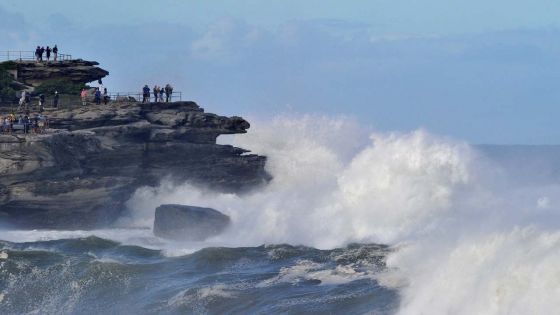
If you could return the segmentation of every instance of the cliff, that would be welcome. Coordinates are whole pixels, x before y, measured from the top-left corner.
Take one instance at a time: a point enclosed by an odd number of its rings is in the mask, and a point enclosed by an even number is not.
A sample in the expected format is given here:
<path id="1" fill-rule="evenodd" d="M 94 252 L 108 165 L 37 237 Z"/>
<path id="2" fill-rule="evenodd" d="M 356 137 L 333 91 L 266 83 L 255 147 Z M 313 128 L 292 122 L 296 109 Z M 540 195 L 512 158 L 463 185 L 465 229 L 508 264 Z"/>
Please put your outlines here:
<path id="1" fill-rule="evenodd" d="M 48 81 L 55 81 L 60 80 L 75 83 L 86 83 L 99 80 L 107 76 L 109 72 L 99 67 L 99 63 L 92 61 L 88 61 L 80 59 L 68 60 L 53 62 L 43 62 L 39 63 L 34 61 L 12 61 L 2 63 L 3 67 L 15 78 L 14 84 L 18 86 L 17 90 L 26 89 L 31 89 L 39 86 Z"/>
<path id="2" fill-rule="evenodd" d="M 248 154 L 246 150 L 226 145 L 216 145 L 216 138 L 220 135 L 245 133 L 250 124 L 240 117 L 225 117 L 207 113 L 194 102 L 157 103 L 148 104 L 115 102 L 104 106 L 48 111 L 52 130 L 45 134 L 17 135 L 0 135 L 0 223 L 23 228 L 94 228 L 110 224 L 126 210 L 124 204 L 139 186 L 157 186 L 164 178 L 178 183 L 186 181 L 215 190 L 240 193 L 266 183 L 271 178 L 264 170 L 266 157 Z"/>

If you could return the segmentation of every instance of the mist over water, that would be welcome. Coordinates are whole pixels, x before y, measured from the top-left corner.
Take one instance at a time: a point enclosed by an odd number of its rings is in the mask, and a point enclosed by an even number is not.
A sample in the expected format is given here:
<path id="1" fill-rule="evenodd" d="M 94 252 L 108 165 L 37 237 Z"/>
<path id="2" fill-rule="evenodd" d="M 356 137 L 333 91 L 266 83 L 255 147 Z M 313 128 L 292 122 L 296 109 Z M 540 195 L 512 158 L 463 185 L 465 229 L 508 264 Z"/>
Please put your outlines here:
<path id="1" fill-rule="evenodd" d="M 334 248 L 353 242 L 388 244 L 397 249 L 387 257 L 388 271 L 379 279 L 386 279 L 386 286 L 398 288 L 402 296 L 399 312 L 403 314 L 416 314 L 421 311 L 437 314 L 512 314 L 545 313 L 557 305 L 560 298 L 558 266 L 560 262 L 560 239 L 558 209 L 559 183 L 548 163 L 537 163 L 523 155 L 509 156 L 508 152 L 518 154 L 520 150 L 500 151 L 493 147 L 476 147 L 422 130 L 405 133 L 370 133 L 349 119 L 314 116 L 300 118 L 280 117 L 270 121 L 255 121 L 249 134 L 234 137 L 232 144 L 269 156 L 267 168 L 274 178 L 270 185 L 259 191 L 245 196 L 210 193 L 186 184 L 174 187 L 164 182 L 156 189 L 145 188 L 139 191 L 130 203 L 136 221 L 150 225 L 154 207 L 162 203 L 177 203 L 213 207 L 231 216 L 234 224 L 228 233 L 213 240 L 235 246 L 288 243 L 324 248 Z"/>

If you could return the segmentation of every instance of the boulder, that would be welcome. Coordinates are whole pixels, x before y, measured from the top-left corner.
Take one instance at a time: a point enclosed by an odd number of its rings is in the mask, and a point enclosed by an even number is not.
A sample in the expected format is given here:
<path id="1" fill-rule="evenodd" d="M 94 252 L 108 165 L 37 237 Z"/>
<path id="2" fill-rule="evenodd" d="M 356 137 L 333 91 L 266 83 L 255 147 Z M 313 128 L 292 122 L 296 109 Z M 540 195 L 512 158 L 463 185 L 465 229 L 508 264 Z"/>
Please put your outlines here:
<path id="1" fill-rule="evenodd" d="M 210 208 L 206 208 L 191 206 L 169 204 L 160 206 L 155 210 L 154 234 L 159 237 L 176 240 L 197 241 L 202 241 L 210 237 L 218 235 L 224 231 L 230 224 L 230 218 L 218 211 Z"/>

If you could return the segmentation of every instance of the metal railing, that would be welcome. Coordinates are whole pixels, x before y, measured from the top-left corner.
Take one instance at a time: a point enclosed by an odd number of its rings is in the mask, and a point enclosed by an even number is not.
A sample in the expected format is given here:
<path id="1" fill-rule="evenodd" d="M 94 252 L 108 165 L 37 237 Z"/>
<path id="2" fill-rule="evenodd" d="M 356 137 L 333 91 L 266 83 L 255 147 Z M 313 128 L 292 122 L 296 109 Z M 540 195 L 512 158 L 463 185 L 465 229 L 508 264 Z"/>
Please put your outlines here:
<path id="1" fill-rule="evenodd" d="M 132 101 L 141 103 L 143 100 L 143 93 L 131 92 L 108 92 L 106 96 L 109 96 L 108 103 L 115 102 L 128 102 Z M 70 109 L 82 107 L 82 101 L 80 95 L 72 95 L 60 94 L 57 109 Z M 21 109 L 17 101 L 9 102 L 11 101 L 0 101 L 0 112 L 17 112 Z M 26 108 L 32 111 L 36 111 L 39 109 L 37 97 L 33 97 Z M 174 92 L 170 95 L 169 102 L 173 102 L 182 101 L 182 92 L 178 91 Z M 54 108 L 54 96 L 46 96 L 44 104 L 45 108 Z M 86 99 L 86 104 L 88 105 L 96 106 L 94 96 L 91 92 Z M 151 94 L 148 102 L 155 102 L 153 94 Z M 104 95 L 101 95 L 101 107 L 104 103 Z M 163 102 L 167 101 L 165 93 L 163 96 Z"/>
<path id="2" fill-rule="evenodd" d="M 35 55 L 35 51 L 0 51 L 0 60 L 7 61 L 34 61 L 38 59 Z M 72 55 L 58 53 L 57 57 L 57 61 L 72 60 Z M 54 53 L 51 53 L 51 61 L 54 61 Z M 46 61 L 46 52 L 43 55 L 43 61 Z"/>
<path id="3" fill-rule="evenodd" d="M 132 98 L 139 102 L 143 101 L 143 92 L 108 92 L 107 96 L 108 95 L 112 101 L 117 101 L 121 100 L 123 101 L 128 100 Z M 182 92 L 178 91 L 173 91 L 169 98 L 169 102 L 176 101 L 182 101 Z M 150 93 L 149 102 L 154 102 L 156 101 L 153 93 Z M 163 103 L 167 100 L 165 93 L 163 95 Z M 102 97 L 103 99 L 103 94 Z"/>

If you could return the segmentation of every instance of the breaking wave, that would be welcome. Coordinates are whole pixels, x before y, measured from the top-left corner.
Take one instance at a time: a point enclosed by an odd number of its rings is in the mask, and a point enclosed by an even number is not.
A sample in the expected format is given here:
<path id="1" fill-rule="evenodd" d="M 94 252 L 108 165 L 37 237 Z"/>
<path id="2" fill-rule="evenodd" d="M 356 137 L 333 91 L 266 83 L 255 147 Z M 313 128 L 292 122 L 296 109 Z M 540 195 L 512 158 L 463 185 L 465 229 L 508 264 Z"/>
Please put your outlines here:
<path id="1" fill-rule="evenodd" d="M 560 149 L 556 147 L 518 147 L 476 146 L 421 130 L 389 133 L 372 132 L 350 119 L 308 115 L 296 118 L 285 116 L 266 121 L 255 119 L 249 134 L 219 140 L 268 156 L 267 171 L 274 177 L 268 186 L 244 195 L 211 192 L 188 183 L 174 185 L 164 179 L 158 188 L 140 188 L 128 204 L 130 213 L 119 222 L 119 228 L 96 231 L 3 231 L 0 258 L 0 305 L 9 313 L 51 313 L 58 308 L 63 314 L 92 311 L 158 313 L 221 313 L 226 312 L 281 313 L 316 312 L 432 314 L 548 314 L 560 304 L 560 239 L 558 201 L 560 194 Z M 204 242 L 179 243 L 155 238 L 151 232 L 155 208 L 165 202 L 216 208 L 230 216 L 234 225 L 223 234 Z M 87 302 L 121 296 L 126 291 L 128 299 L 115 299 L 112 308 L 96 309 Z M 44 283 L 54 283 L 58 290 L 43 288 Z M 260 304 L 254 301 L 255 295 L 262 299 Z M 348 245 L 353 243 L 382 245 Z"/>
<path id="2" fill-rule="evenodd" d="M 425 312 L 432 314 L 513 314 L 544 313 L 560 303 L 560 292 L 556 287 L 560 280 L 557 267 L 560 259 L 559 225 L 556 196 L 560 195 L 559 182 L 547 164 L 539 163 L 547 153 L 559 154 L 552 147 L 539 154 L 523 155 L 533 149 L 475 146 L 420 130 L 404 133 L 371 133 L 368 140 L 368 132 L 350 119 L 306 116 L 301 118 L 282 117 L 252 126 L 251 133 L 231 139 L 234 144 L 268 156 L 267 169 L 275 179 L 263 190 L 244 196 L 211 193 L 189 185 L 173 186 L 164 182 L 159 188 L 139 190 L 129 205 L 135 210 L 135 221 L 150 225 L 154 208 L 161 203 L 180 203 L 213 207 L 231 216 L 234 224 L 229 233 L 214 240 L 233 246 L 286 243 L 307 245 L 319 248 L 333 248 L 353 242 L 388 244 L 397 249 L 387 257 L 386 286 L 397 285 L 402 297 L 398 313 L 413 314 Z M 290 279 L 290 275 L 314 266 L 294 266 L 275 281 Z"/>

